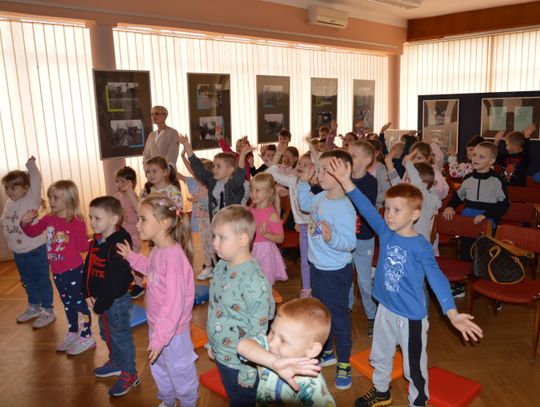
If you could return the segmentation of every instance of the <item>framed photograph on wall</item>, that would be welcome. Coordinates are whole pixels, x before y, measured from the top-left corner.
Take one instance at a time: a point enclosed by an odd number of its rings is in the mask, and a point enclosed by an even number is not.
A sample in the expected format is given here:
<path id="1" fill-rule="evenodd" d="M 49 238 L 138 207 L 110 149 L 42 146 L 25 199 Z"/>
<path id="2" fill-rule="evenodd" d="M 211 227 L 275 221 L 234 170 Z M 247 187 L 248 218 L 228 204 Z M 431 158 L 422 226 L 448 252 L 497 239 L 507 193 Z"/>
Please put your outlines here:
<path id="1" fill-rule="evenodd" d="M 190 131 L 191 143 L 194 150 L 217 148 L 218 144 L 216 134 L 216 127 L 220 126 L 222 129 L 222 136 L 231 144 L 231 124 L 230 101 L 230 75 L 226 74 L 214 74 L 188 73 L 189 108 L 190 118 Z"/>
<path id="2" fill-rule="evenodd" d="M 423 116 L 422 120 L 423 126 L 422 131 L 423 139 L 433 141 L 439 144 L 442 149 L 447 149 L 452 145 L 457 151 L 458 147 L 459 111 L 459 99 L 441 99 L 437 100 L 423 100 Z"/>
<path id="3" fill-rule="evenodd" d="M 150 80 L 149 71 L 105 71 L 93 70 L 96 101 L 96 107 L 98 122 L 98 130 L 101 159 L 119 158 L 142 155 L 147 137 L 152 130 Z"/>
<path id="4" fill-rule="evenodd" d="M 353 80 L 353 127 L 351 131 L 358 134 L 363 131 L 368 132 L 372 132 L 374 127 L 373 120 L 374 122 L 374 107 L 375 85 L 375 80 Z"/>
<path id="5" fill-rule="evenodd" d="M 282 76 L 271 76 L 257 75 L 257 112 L 258 134 L 258 143 L 269 143 L 278 141 L 278 134 L 281 129 L 285 128 L 289 129 L 290 107 L 290 78 Z"/>
<path id="6" fill-rule="evenodd" d="M 504 98 L 482 98 L 481 119 L 481 135 L 485 138 L 493 138 L 499 130 L 505 130 L 506 132 L 515 131 L 522 131 L 530 125 L 535 124 L 537 129 L 531 134 L 531 139 L 539 140 L 540 114 L 540 97 L 506 97 Z"/>
<path id="7" fill-rule="evenodd" d="M 338 80 L 329 78 L 311 78 L 312 107 L 311 109 L 312 113 L 311 128 L 312 137 L 318 137 L 318 130 L 322 125 L 330 127 L 331 121 L 337 119 L 337 92 Z"/>

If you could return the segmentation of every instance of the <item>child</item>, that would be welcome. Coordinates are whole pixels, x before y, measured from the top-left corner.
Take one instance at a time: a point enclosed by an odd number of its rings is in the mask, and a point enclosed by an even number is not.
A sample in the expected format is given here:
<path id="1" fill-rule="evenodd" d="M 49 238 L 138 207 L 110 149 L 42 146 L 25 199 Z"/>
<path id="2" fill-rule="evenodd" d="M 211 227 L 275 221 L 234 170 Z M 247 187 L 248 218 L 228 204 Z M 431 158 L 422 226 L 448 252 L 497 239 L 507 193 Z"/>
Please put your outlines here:
<path id="1" fill-rule="evenodd" d="M 335 338 L 337 358 L 337 372 L 335 384 L 338 389 L 345 390 L 351 387 L 352 380 L 349 359 L 352 345 L 351 332 L 351 319 L 348 310 L 348 302 L 352 281 L 352 252 L 356 246 L 356 213 L 352 205 L 346 198 L 339 184 L 328 172 L 328 166 L 332 156 L 352 164 L 351 155 L 343 150 L 333 150 L 322 153 L 319 159 L 318 180 L 323 191 L 314 196 L 311 192 L 308 182 L 314 172 L 304 172 L 300 178 L 301 182 L 298 187 L 298 197 L 300 208 L 304 211 L 309 211 L 311 215 L 308 228 L 308 241 L 312 291 L 313 295 L 329 308 L 332 319 L 331 334 L 323 349 L 321 357 L 321 367 L 336 364 L 336 358 L 333 353 L 333 343 Z"/>
<path id="2" fill-rule="evenodd" d="M 49 200 L 50 212 L 33 225 L 38 213 L 36 209 L 28 210 L 21 218 L 21 225 L 25 234 L 31 237 L 38 236 L 46 230 L 47 242 L 46 240 L 48 260 L 53 274 L 53 279 L 63 304 L 68 322 L 68 332 L 61 343 L 57 345 L 56 350 L 62 352 L 66 351 L 68 355 L 77 355 L 96 346 L 95 341 L 91 335 L 91 315 L 82 295 L 81 284 L 83 269 L 83 260 L 80 253 L 88 250 L 88 241 L 86 235 L 86 227 L 80 210 L 79 197 L 77 186 L 70 180 L 62 180 L 54 183 L 48 188 L 47 195 Z"/>
<path id="3" fill-rule="evenodd" d="M 272 286 L 278 280 L 284 281 L 288 279 L 286 267 L 280 252 L 276 244 L 282 243 L 284 239 L 284 232 L 279 213 L 279 198 L 277 194 L 276 183 L 270 174 L 261 173 L 252 178 L 250 185 L 251 211 L 254 217 L 257 227 L 252 250 L 252 254 L 263 272 Z"/>
<path id="4" fill-rule="evenodd" d="M 449 156 L 448 160 L 449 168 L 449 176 L 452 178 L 463 178 L 474 170 L 471 163 L 475 146 L 484 141 L 485 141 L 483 137 L 478 135 L 474 135 L 469 141 L 466 146 L 466 150 L 467 162 L 458 163 L 456 155 L 455 147 L 449 148 Z"/>
<path id="5" fill-rule="evenodd" d="M 232 150 L 230 146 L 227 141 L 223 138 L 222 133 L 222 129 L 220 126 L 216 126 L 216 135 L 218 140 L 218 144 L 221 149 L 224 152 L 233 154 L 238 161 L 238 163 L 242 151 L 245 147 L 250 145 L 248 138 L 244 136 L 237 140 L 235 145 L 236 149 L 236 152 Z M 245 180 L 249 182 L 251 178 L 251 163 L 253 160 L 253 154 L 250 150 L 243 158 L 242 162 L 245 163 L 243 167 L 245 171 Z"/>
<path id="6" fill-rule="evenodd" d="M 428 324 L 427 313 L 428 302 L 424 282 L 426 277 L 443 310 L 454 327 L 459 330 L 465 340 L 482 338 L 482 330 L 472 322 L 473 315 L 457 313 L 447 280 L 440 270 L 434 257 L 431 244 L 414 230 L 414 222 L 419 218 L 422 204 L 422 194 L 418 188 L 407 184 L 400 184 L 389 189 L 386 194 L 384 221 L 368 200 L 354 185 L 350 179 L 351 168 L 338 160 L 332 160 L 330 167 L 331 174 L 337 178 L 355 206 L 370 224 L 379 237 L 380 251 L 374 282 L 373 296 L 379 303 L 375 320 L 370 362 L 373 368 L 373 388 L 355 401 L 355 407 L 381 406 L 391 404 L 390 378 L 396 346 L 399 345 L 403 354 L 403 370 L 406 378 L 409 382 L 409 405 L 414 406 L 425 406 L 429 397 L 428 390 L 427 357 L 426 349 Z"/>
<path id="7" fill-rule="evenodd" d="M 109 196 L 94 198 L 90 203 L 89 215 L 90 223 L 95 233 L 85 260 L 85 270 L 83 274 L 83 294 L 89 305 L 99 317 L 100 335 L 106 343 L 109 350 L 109 360 L 102 366 L 94 369 L 94 375 L 100 378 L 114 376 L 120 376 L 109 390 L 110 396 L 121 396 L 126 394 L 134 387 L 140 383 L 137 374 L 135 364 L 135 349 L 130 325 L 132 305 L 131 296 L 128 290 L 133 278 L 129 263 L 116 252 L 116 245 L 126 241 L 131 244 L 130 234 L 121 226 L 123 213 L 121 203 L 116 198 Z"/>
<path id="8" fill-rule="evenodd" d="M 53 296 L 52 287 L 49 277 L 49 270 L 44 233 L 32 238 L 25 235 L 20 227 L 20 217 L 29 210 L 41 207 L 41 175 L 32 156 L 27 162 L 28 173 L 21 171 L 11 171 L 2 178 L 2 183 L 8 197 L 1 218 L 4 234 L 9 248 L 13 253 L 19 274 L 28 299 L 27 309 L 16 317 L 16 321 L 20 323 L 35 319 L 32 325 L 35 329 L 45 327 L 56 320 L 53 310 Z"/>
<path id="9" fill-rule="evenodd" d="M 536 125 L 532 124 L 522 132 L 513 131 L 504 136 L 504 131 L 498 132 L 494 138 L 494 142 L 499 148 L 497 159 L 497 163 L 501 165 L 501 169 L 500 176 L 506 185 L 519 186 L 526 186 L 527 172 L 531 159 L 529 150 L 530 148 L 530 137 L 536 129 Z"/>
<path id="10" fill-rule="evenodd" d="M 144 166 L 145 173 L 148 181 L 141 192 L 140 197 L 145 198 L 149 193 L 156 192 L 161 193 L 166 197 L 172 200 L 179 209 L 183 210 L 183 202 L 180 185 L 177 178 L 177 173 L 175 167 L 167 162 L 162 156 L 156 156 L 147 161 Z"/>
<path id="11" fill-rule="evenodd" d="M 203 269 L 197 276 L 197 280 L 205 280 L 213 276 L 213 266 L 217 261 L 212 242 L 213 238 L 210 223 L 210 219 L 208 211 L 208 189 L 196 177 L 183 177 L 191 196 L 192 204 L 192 216 L 191 220 L 192 228 L 192 232 L 199 232 L 200 239 L 203 251 Z M 207 159 L 200 159 L 206 171 L 212 172 L 213 162 Z M 182 159 L 187 170 L 193 175 L 193 171 L 188 161 L 184 150 L 182 154 Z"/>
<path id="12" fill-rule="evenodd" d="M 373 255 L 375 242 L 373 231 L 361 216 L 357 212 L 356 223 L 356 247 L 353 253 L 353 258 L 357 275 L 357 281 L 365 313 L 368 321 L 368 336 L 372 337 L 373 326 L 376 310 L 376 306 L 371 297 L 372 283 L 371 272 Z M 357 188 L 361 190 L 368 198 L 375 206 L 378 191 L 376 178 L 368 172 L 375 159 L 375 151 L 369 142 L 361 140 L 353 142 L 349 147 L 349 151 L 352 159 L 352 179 Z M 351 287 L 349 298 L 349 304 L 348 308 L 352 310 L 355 300 L 353 287 Z"/>
<path id="13" fill-rule="evenodd" d="M 346 133 L 342 141 L 342 149 L 348 151 L 348 149 L 350 145 L 351 144 L 359 139 L 357 134 L 353 132 L 348 132 L 350 133 Z"/>
<path id="14" fill-rule="evenodd" d="M 313 298 L 291 300 L 281 305 L 273 322 L 268 335 L 260 335 L 255 338 L 242 339 L 237 346 L 238 353 L 245 358 L 258 364 L 259 382 L 257 390 L 257 406 L 271 406 L 278 402 L 283 405 L 297 405 L 319 407 L 331 407 L 336 405 L 334 400 L 328 389 L 323 376 L 320 372 L 320 367 L 313 365 L 315 358 L 320 352 L 329 335 L 331 322 L 329 310 L 318 300 Z M 295 365 L 299 369 L 295 372 L 302 376 L 293 376 Z M 281 379 L 278 374 L 286 380 L 288 384 Z"/>
<path id="15" fill-rule="evenodd" d="M 432 240 L 432 233 L 434 216 L 437 214 L 442 204 L 440 199 L 432 188 L 435 181 L 435 173 L 433 167 L 424 161 L 413 165 L 411 159 L 412 153 L 407 156 L 403 160 L 406 171 L 406 176 L 403 182 L 416 186 L 422 193 L 423 200 L 421 212 L 418 221 L 414 223 L 414 228 L 417 233 L 425 237 L 428 242 Z M 387 167 L 390 175 L 392 187 L 402 182 L 397 173 L 394 169 L 390 154 L 387 157 Z"/>
<path id="16" fill-rule="evenodd" d="M 475 147 L 472 162 L 473 172 L 465 177 L 460 187 L 453 195 L 443 213 L 444 219 L 451 220 L 455 213 L 455 209 L 462 203 L 466 206 L 460 215 L 474 217 L 474 223 L 477 224 L 487 218 L 492 220 L 495 226 L 499 218 L 504 215 L 509 206 L 509 203 L 505 185 L 498 176 L 491 168 L 495 162 L 497 155 L 497 147 L 494 143 L 488 142 L 482 142 Z M 461 251 L 460 258 L 463 260 L 470 260 L 470 248 L 472 241 L 461 238 Z"/>
<path id="17" fill-rule="evenodd" d="M 198 378 L 195 365 L 196 356 L 190 336 L 190 323 L 195 294 L 194 274 L 191 266 L 193 251 L 190 236 L 189 219 L 177 207 L 173 201 L 158 194 L 151 194 L 140 202 L 138 213 L 139 219 L 137 226 L 141 239 L 152 241 L 155 245 L 148 258 L 131 250 L 128 242 L 118 244 L 118 252 L 128 261 L 132 268 L 138 270 L 148 277 L 146 300 L 146 307 L 149 329 L 149 355 L 150 369 L 158 389 L 158 396 L 164 407 L 175 406 L 178 398 L 183 407 L 195 407 L 198 395 Z"/>
<path id="18" fill-rule="evenodd" d="M 421 162 L 425 162 L 433 166 L 434 164 L 434 155 L 431 146 L 427 143 L 419 141 L 412 145 L 410 149 L 410 153 L 408 156 L 412 164 L 416 164 Z M 435 181 L 433 186 L 433 190 L 437 195 L 441 201 L 445 199 L 448 194 L 449 190 L 449 186 L 445 178 L 440 171 L 434 168 L 435 177 Z"/>
<path id="19" fill-rule="evenodd" d="M 117 192 L 113 195 L 121 204 L 123 212 L 123 219 L 122 226 L 129 234 L 131 238 L 131 246 L 134 251 L 139 252 L 141 248 L 141 241 L 136 229 L 137 217 L 138 198 L 134 190 L 137 182 L 136 173 L 131 167 L 125 166 L 117 171 L 116 176 L 116 182 Z M 133 271 L 134 281 L 134 285 L 130 293 L 132 299 L 136 299 L 144 295 L 143 278 L 140 273 Z"/>
<path id="20" fill-rule="evenodd" d="M 311 161 L 311 154 L 308 152 L 300 157 L 298 164 L 296 168 L 297 175 L 287 175 L 280 173 L 278 165 L 272 165 L 266 172 L 273 176 L 276 182 L 288 188 L 291 208 L 295 223 L 299 228 L 299 246 L 301 265 L 301 274 L 302 286 L 300 296 L 302 298 L 311 297 L 311 292 L 310 273 L 308 259 L 308 240 L 307 233 L 309 218 L 309 214 L 300 210 L 297 195 L 299 178 L 306 170 L 313 174 L 313 164 Z M 279 156 L 282 152 L 278 152 L 275 157 L 275 162 L 279 160 Z"/>
<path id="21" fill-rule="evenodd" d="M 239 341 L 245 337 L 251 338 L 267 333 L 268 319 L 273 313 L 273 303 L 271 295 L 271 286 L 250 253 L 250 247 L 256 231 L 256 224 L 252 214 L 247 208 L 239 205 L 231 205 L 219 211 L 213 219 L 212 224 L 214 235 L 214 247 L 220 259 L 214 270 L 214 277 L 210 286 L 207 328 L 209 342 L 207 346 L 209 357 L 215 359 L 221 378 L 229 399 L 230 406 L 251 406 L 255 404 L 257 384 L 257 369 L 239 359 L 236 348 Z"/>
<path id="22" fill-rule="evenodd" d="M 194 174 L 208 189 L 208 211 L 211 220 L 216 213 L 224 207 L 233 204 L 240 204 L 246 192 L 244 184 L 244 169 L 236 167 L 236 157 L 230 153 L 217 153 L 214 158 L 212 171 L 205 169 L 200 159 L 194 153 L 186 136 L 179 136 L 178 140 L 184 147 Z M 245 162 L 244 158 L 248 152 L 246 148 L 241 154 L 242 162 Z"/>
<path id="23" fill-rule="evenodd" d="M 377 189 L 378 187 L 376 202 L 376 208 L 382 208 L 384 201 L 384 197 L 386 190 L 390 187 L 389 183 L 388 174 L 385 163 L 385 158 L 382 153 L 382 149 L 381 142 L 377 139 L 368 139 L 367 141 L 372 145 L 375 150 L 375 160 L 373 164 L 369 170 L 372 175 L 377 179 Z"/>
<path id="24" fill-rule="evenodd" d="M 276 147 L 273 143 L 268 145 L 263 145 L 260 149 L 260 156 L 264 163 L 258 168 L 256 168 L 252 165 L 250 169 L 252 177 L 260 173 L 265 171 L 271 166 L 277 151 Z"/>

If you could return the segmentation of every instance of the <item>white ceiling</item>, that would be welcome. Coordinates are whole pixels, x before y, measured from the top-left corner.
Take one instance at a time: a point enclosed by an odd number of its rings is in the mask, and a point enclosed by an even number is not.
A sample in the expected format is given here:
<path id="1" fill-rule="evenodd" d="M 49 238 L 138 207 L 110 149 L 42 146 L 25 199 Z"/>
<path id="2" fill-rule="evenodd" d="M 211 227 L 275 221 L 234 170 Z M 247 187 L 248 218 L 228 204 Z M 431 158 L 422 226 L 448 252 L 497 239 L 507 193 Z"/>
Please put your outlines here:
<path id="1" fill-rule="evenodd" d="M 509 5 L 531 2 L 531 0 L 424 0 L 421 6 L 415 9 L 406 10 L 396 7 L 372 3 L 367 0 L 262 0 L 266 1 L 288 5 L 301 8 L 306 8 L 310 5 L 314 5 L 346 11 L 349 16 L 369 20 L 400 26 L 406 26 L 409 19 L 428 17 L 466 11 Z"/>

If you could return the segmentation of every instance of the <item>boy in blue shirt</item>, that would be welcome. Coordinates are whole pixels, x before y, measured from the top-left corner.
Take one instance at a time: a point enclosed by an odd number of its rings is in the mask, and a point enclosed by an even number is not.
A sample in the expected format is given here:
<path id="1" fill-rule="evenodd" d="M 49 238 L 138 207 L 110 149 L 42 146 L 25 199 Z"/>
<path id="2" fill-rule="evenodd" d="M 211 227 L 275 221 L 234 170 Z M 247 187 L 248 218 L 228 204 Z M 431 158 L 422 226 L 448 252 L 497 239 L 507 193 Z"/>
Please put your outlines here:
<path id="1" fill-rule="evenodd" d="M 423 280 L 427 279 L 443 310 L 454 327 L 459 330 L 465 340 L 482 338 L 482 331 L 473 321 L 471 315 L 457 312 L 448 281 L 440 270 L 434 257 L 431 244 L 414 230 L 414 224 L 419 218 L 422 205 L 422 194 L 418 188 L 407 184 L 399 184 L 389 189 L 385 196 L 385 214 L 383 220 L 368 199 L 355 187 L 350 178 L 351 167 L 338 160 L 332 160 L 329 164 L 331 173 L 339 182 L 355 206 L 379 236 L 379 256 L 372 294 L 379 303 L 374 325 L 373 340 L 370 361 L 373 368 L 373 388 L 355 401 L 355 407 L 385 406 L 391 404 L 390 383 L 396 345 L 400 345 L 403 355 L 403 368 L 405 377 L 409 382 L 409 405 L 414 406 L 425 406 L 429 398 L 428 391 L 427 358 L 426 350 L 428 323 L 427 314 L 428 300 Z"/>
<path id="2" fill-rule="evenodd" d="M 308 181 L 313 176 L 313 170 L 305 170 L 299 178 L 298 191 L 298 201 L 301 210 L 310 213 L 308 228 L 308 258 L 310 265 L 310 275 L 313 297 L 317 298 L 329 309 L 331 316 L 331 330 L 330 335 L 323 348 L 321 359 L 321 366 L 329 366 L 337 363 L 336 388 L 343 390 L 350 388 L 352 380 L 349 359 L 352 345 L 351 320 L 348 310 L 349 293 L 352 283 L 352 252 L 356 246 L 356 211 L 345 195 L 339 183 L 328 172 L 330 160 L 334 158 L 352 165 L 351 155 L 343 150 L 332 150 L 324 153 L 319 157 L 318 180 L 323 191 L 313 196 Z M 337 361 L 332 351 L 335 337 Z"/>

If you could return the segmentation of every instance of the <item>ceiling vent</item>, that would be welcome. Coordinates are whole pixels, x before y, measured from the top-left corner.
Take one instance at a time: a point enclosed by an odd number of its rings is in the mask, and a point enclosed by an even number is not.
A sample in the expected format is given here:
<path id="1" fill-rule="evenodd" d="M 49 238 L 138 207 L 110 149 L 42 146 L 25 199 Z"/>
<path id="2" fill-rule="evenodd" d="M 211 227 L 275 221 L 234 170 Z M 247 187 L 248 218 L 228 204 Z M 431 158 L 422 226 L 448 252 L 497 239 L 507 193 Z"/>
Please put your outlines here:
<path id="1" fill-rule="evenodd" d="M 313 24 L 342 29 L 347 27 L 348 21 L 348 14 L 345 12 L 333 9 L 324 8 L 316 6 L 309 6 L 308 11 L 308 17 L 309 23 Z"/>
<path id="2" fill-rule="evenodd" d="M 367 0 L 370 1 L 370 2 L 380 4 L 393 6 L 405 9 L 412 9 L 420 7 L 422 4 L 422 0 Z"/>

